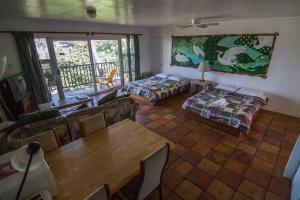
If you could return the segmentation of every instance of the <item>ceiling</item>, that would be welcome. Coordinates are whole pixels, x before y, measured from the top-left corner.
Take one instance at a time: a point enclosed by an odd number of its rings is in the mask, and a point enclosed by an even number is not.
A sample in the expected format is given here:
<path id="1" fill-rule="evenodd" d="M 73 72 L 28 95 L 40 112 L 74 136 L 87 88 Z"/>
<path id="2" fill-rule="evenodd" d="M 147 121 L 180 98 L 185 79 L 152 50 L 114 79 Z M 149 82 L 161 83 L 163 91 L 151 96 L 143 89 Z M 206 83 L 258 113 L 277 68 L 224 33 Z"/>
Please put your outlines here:
<path id="1" fill-rule="evenodd" d="M 0 15 L 0 19 L 24 19 L 28 18 L 47 19 L 51 19 L 79 21 L 91 21 L 103 23 L 114 24 L 136 25 L 141 26 L 157 26 L 189 23 L 191 18 L 198 17 L 222 16 L 230 19 L 253 18 L 285 17 L 300 16 L 300 0 L 94 0 L 94 4 L 97 9 L 97 17 L 94 19 L 87 18 L 84 6 L 84 0 L 1 0 Z"/>

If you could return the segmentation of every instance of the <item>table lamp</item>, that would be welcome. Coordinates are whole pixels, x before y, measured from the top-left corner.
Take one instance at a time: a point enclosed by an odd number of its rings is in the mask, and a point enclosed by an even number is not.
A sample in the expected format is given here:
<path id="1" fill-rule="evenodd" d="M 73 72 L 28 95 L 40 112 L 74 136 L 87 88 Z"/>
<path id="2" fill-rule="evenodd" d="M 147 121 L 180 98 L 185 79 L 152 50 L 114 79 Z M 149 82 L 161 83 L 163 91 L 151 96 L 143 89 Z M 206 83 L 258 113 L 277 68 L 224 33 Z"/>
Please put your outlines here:
<path id="1" fill-rule="evenodd" d="M 36 170 L 41 166 L 43 162 L 44 154 L 38 142 L 33 142 L 28 145 L 23 146 L 15 151 L 12 156 L 11 161 L 12 166 L 18 171 L 20 172 L 24 172 L 24 175 L 21 183 L 19 187 L 18 192 L 15 199 L 17 200 L 19 199 L 25 182 L 27 177 L 28 172 L 31 172 Z"/>
<path id="2" fill-rule="evenodd" d="M 200 80 L 201 82 L 205 82 L 204 75 L 204 73 L 210 71 L 210 69 L 207 61 L 202 61 L 199 65 L 198 69 L 201 73 L 202 71 L 202 74 Z"/>

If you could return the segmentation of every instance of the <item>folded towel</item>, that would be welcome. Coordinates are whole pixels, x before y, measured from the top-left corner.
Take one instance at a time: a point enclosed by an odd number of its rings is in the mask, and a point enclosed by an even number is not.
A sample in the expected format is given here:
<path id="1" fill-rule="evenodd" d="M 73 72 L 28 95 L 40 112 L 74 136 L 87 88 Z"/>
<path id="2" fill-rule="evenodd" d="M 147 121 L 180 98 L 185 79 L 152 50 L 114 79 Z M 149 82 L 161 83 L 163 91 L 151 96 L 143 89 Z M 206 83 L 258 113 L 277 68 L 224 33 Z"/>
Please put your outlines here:
<path id="1" fill-rule="evenodd" d="M 221 99 L 215 101 L 210 104 L 210 106 L 220 107 L 224 107 L 228 105 L 228 103 L 225 98 L 221 98 Z"/>

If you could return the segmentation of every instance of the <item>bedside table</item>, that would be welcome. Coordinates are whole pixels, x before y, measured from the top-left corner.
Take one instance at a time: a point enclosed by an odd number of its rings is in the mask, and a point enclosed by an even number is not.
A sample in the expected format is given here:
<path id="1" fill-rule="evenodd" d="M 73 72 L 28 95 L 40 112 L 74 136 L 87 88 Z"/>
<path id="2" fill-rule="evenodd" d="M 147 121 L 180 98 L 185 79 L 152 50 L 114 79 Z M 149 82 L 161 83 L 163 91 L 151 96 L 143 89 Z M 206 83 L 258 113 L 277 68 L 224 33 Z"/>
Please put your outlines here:
<path id="1" fill-rule="evenodd" d="M 215 82 L 206 80 L 205 82 L 202 82 L 198 80 L 192 80 L 191 82 L 191 86 L 189 92 L 192 93 L 197 93 L 207 89 L 214 86 L 215 85 L 217 84 Z"/>

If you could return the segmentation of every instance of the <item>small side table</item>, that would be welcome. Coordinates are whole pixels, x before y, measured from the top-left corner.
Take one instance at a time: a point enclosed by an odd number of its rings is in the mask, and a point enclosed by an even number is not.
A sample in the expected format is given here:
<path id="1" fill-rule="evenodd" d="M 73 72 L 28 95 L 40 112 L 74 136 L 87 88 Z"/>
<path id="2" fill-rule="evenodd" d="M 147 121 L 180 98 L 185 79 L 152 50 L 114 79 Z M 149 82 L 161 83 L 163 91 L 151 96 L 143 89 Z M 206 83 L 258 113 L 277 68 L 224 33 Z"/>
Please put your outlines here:
<path id="1" fill-rule="evenodd" d="M 214 86 L 216 84 L 215 82 L 206 80 L 205 82 L 202 82 L 198 80 L 192 80 L 191 83 L 190 91 L 188 91 L 192 94 L 200 92 L 204 90 L 210 89 L 209 88 Z"/>

